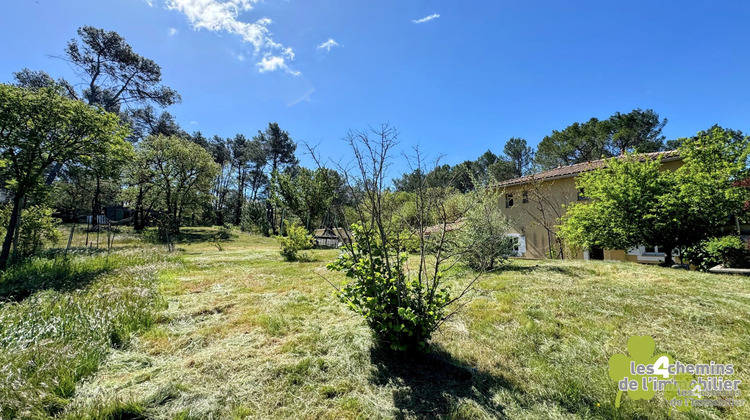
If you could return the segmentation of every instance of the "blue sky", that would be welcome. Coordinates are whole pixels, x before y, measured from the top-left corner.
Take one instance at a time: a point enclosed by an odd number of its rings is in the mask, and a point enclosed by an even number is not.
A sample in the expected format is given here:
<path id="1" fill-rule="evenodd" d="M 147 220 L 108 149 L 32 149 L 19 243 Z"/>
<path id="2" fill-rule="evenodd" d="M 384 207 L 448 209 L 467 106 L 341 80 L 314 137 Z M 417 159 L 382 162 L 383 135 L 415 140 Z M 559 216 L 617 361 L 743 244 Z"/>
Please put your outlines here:
<path id="1" fill-rule="evenodd" d="M 498 154 L 509 137 L 524 137 L 534 146 L 551 131 L 592 117 L 605 118 L 616 112 L 649 107 L 670 120 L 663 132 L 669 138 L 688 136 L 715 124 L 750 132 L 750 60 L 749 3 L 744 1 L 480 1 L 458 1 L 252 0 L 12 0 L 0 4 L 0 81 L 11 82 L 13 72 L 26 67 L 75 80 L 65 62 L 49 57 L 60 54 L 79 26 L 90 25 L 121 33 L 138 53 L 161 64 L 165 84 L 180 92 L 184 103 L 168 108 L 185 130 L 227 137 L 240 132 L 251 136 L 274 120 L 296 140 L 319 144 L 321 155 L 338 159 L 346 155 L 341 139 L 348 131 L 387 122 L 399 129 L 402 150 L 418 144 L 433 157 L 444 155 L 443 162 L 453 164 L 477 157 L 489 148 Z M 397 162 L 394 172 L 406 167 Z"/>

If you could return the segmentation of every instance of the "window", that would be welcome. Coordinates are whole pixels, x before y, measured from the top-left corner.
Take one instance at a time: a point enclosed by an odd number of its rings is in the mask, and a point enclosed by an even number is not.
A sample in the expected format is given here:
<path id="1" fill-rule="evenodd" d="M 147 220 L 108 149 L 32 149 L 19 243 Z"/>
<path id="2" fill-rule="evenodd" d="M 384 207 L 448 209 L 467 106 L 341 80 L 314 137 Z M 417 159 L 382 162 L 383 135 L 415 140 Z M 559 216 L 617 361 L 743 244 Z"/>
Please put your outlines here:
<path id="1" fill-rule="evenodd" d="M 506 203 L 505 207 L 508 208 L 509 208 L 513 207 L 514 203 L 513 195 L 512 193 L 508 193 L 506 194 L 505 195 L 505 199 Z"/>
<path id="2" fill-rule="evenodd" d="M 653 246 L 645 246 L 644 248 L 643 255 L 664 255 L 664 254 L 660 249 L 664 247 L 659 245 L 655 245 Z"/>
<path id="3" fill-rule="evenodd" d="M 528 191 L 523 191 L 522 202 L 525 203 L 529 203 Z"/>
<path id="4" fill-rule="evenodd" d="M 577 200 L 580 201 L 584 201 L 590 199 L 584 195 L 584 188 L 579 188 L 577 191 Z"/>

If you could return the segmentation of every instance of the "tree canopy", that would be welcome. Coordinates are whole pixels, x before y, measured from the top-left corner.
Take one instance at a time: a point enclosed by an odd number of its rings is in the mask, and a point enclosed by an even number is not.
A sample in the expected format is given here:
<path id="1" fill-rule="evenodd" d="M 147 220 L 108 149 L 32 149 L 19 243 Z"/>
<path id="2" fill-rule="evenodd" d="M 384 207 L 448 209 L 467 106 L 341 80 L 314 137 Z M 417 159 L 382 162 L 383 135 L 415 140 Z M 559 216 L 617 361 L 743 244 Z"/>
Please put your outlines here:
<path id="1" fill-rule="evenodd" d="M 750 139 L 739 132 L 716 126 L 684 141 L 679 151 L 685 162 L 677 171 L 663 170 L 659 159 L 654 160 L 633 155 L 608 159 L 606 167 L 581 175 L 577 181 L 578 188 L 583 188 L 589 201 L 575 203 L 568 207 L 560 228 L 560 235 L 571 245 L 584 248 L 595 246 L 610 249 L 628 249 L 642 245 L 658 245 L 666 253 L 665 264 L 672 264 L 672 250 L 683 249 L 709 237 L 719 235 L 729 216 L 738 213 L 748 196 L 746 189 L 736 187 L 737 180 L 747 178 L 750 149 Z"/>
<path id="2" fill-rule="evenodd" d="M 147 182 L 153 183 L 154 197 L 158 204 L 153 207 L 160 211 L 163 225 L 171 233 L 178 233 L 184 216 L 190 212 L 196 210 L 201 202 L 208 199 L 213 180 L 217 176 L 219 169 L 212 156 L 204 149 L 189 140 L 176 137 L 169 137 L 160 135 L 146 138 L 137 149 L 147 174 L 152 176 Z"/>
<path id="3" fill-rule="evenodd" d="M 618 112 L 606 120 L 600 120 L 593 118 L 584 123 L 574 123 L 560 131 L 555 130 L 540 142 L 536 153 L 535 160 L 541 170 L 545 170 L 560 166 L 564 166 L 616 156 L 631 152 L 639 152 L 643 153 L 664 150 L 664 137 L 660 134 L 667 120 L 662 119 L 652 109 L 643 110 L 639 108 L 625 114 Z"/>
<path id="4" fill-rule="evenodd" d="M 13 210 L 0 256 L 0 268 L 4 268 L 8 260 L 11 243 L 17 224 L 23 200 L 29 195 L 44 187 L 44 175 L 53 163 L 81 162 L 87 165 L 98 156 L 105 155 L 113 149 L 130 147 L 125 140 L 128 131 L 120 122 L 116 115 L 63 96 L 53 88 L 42 88 L 33 90 L 7 85 L 0 85 L 0 158 L 7 164 L 2 170 L 5 187 L 13 193 Z"/>
<path id="5" fill-rule="evenodd" d="M 163 107 L 180 101 L 180 96 L 172 89 L 161 84 L 161 67 L 152 60 L 138 55 L 120 34 L 113 31 L 108 31 L 90 26 L 84 26 L 78 29 L 80 40 L 72 39 L 65 50 L 65 58 L 76 70 L 83 83 L 81 93 L 69 92 L 74 96 L 84 100 L 90 104 L 97 104 L 109 111 L 119 112 L 122 105 L 134 103 L 143 106 L 153 103 Z"/>

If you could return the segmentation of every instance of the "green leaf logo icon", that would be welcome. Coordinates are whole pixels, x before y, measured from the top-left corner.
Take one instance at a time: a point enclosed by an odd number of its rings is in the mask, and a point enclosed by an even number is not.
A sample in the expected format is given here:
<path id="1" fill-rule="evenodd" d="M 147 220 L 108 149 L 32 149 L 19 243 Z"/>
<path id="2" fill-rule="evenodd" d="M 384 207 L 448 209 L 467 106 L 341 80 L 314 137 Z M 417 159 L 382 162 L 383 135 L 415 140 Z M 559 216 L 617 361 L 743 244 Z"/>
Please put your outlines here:
<path id="1" fill-rule="evenodd" d="M 656 394 L 650 380 L 663 379 L 668 379 L 669 358 L 664 354 L 654 355 L 655 347 L 655 340 L 649 336 L 633 336 L 628 341 L 627 345 L 629 356 L 621 354 L 614 354 L 609 360 L 609 375 L 611 379 L 618 382 L 618 393 L 614 405 L 619 408 L 623 391 L 633 400 L 650 400 Z M 642 372 L 634 373 L 631 367 L 640 365 L 646 366 L 653 365 L 653 373 Z M 626 384 L 636 383 L 636 389 L 628 388 L 625 392 L 619 386 L 627 378 Z"/>

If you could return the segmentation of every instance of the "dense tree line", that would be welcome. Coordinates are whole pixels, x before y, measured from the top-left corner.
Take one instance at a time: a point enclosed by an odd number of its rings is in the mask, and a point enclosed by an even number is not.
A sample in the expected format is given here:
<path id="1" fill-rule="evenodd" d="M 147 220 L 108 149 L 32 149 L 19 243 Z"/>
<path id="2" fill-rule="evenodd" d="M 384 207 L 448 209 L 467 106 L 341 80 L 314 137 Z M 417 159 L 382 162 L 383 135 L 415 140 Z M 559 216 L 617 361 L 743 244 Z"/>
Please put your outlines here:
<path id="1" fill-rule="evenodd" d="M 135 53 L 119 34 L 85 26 L 67 46 L 63 57 L 75 71 L 78 80 L 55 79 L 45 72 L 23 69 L 15 74 L 15 84 L 0 85 L 0 175 L 4 204 L 0 211 L 0 219 L 5 221 L 0 266 L 7 265 L 13 246 L 18 257 L 30 252 L 19 245 L 24 237 L 45 238 L 41 235 L 18 232 L 26 226 L 52 226 L 51 214 L 70 222 L 90 220 L 93 226 L 109 206 L 124 206 L 130 211 L 135 230 L 157 227 L 161 238 L 168 239 L 186 225 L 234 225 L 266 235 L 280 234 L 284 220 L 295 220 L 310 231 L 322 226 L 345 226 L 347 209 L 370 187 L 347 178 L 344 170 L 300 168 L 295 140 L 274 121 L 252 136 L 239 133 L 229 138 L 186 132 L 165 108 L 182 100 L 177 92 L 161 83 L 161 69 L 156 63 Z M 415 218 L 414 193 L 437 187 L 464 194 L 494 183 L 552 168 L 636 152 L 654 152 L 690 143 L 689 138 L 665 142 L 662 130 L 667 121 L 651 110 L 637 109 L 625 114 L 616 113 L 607 119 L 574 123 L 543 138 L 535 151 L 523 138 L 510 138 L 498 155 L 489 150 L 476 159 L 454 165 L 437 165 L 428 169 L 420 163 L 417 169 L 393 180 L 393 191 L 384 192 L 385 206 L 395 207 L 389 226 L 395 235 L 408 235 Z M 40 223 L 23 224 L 24 211 L 38 216 Z M 437 220 L 437 215 L 423 214 L 420 220 L 427 223 Z"/>
<path id="2" fill-rule="evenodd" d="M 266 234 L 279 233 L 282 218 L 304 220 L 309 230 L 331 221 L 326 207 L 339 198 L 341 178 L 334 170 L 316 171 L 298 167 L 297 145 L 288 132 L 273 122 L 253 136 L 238 134 L 231 138 L 207 137 L 199 132 L 188 134 L 165 108 L 182 100 L 177 92 L 161 83 L 161 69 L 154 61 L 137 54 L 118 33 L 90 27 L 78 29 L 78 38 L 69 41 L 62 57 L 74 71 L 78 80 L 55 79 L 46 72 L 23 69 L 14 74 L 14 84 L 0 84 L 0 176 L 3 205 L 0 212 L 3 240 L 0 256 L 0 269 L 7 264 L 12 252 L 19 258 L 29 253 L 19 246 L 19 226 L 53 226 L 52 214 L 69 222 L 90 221 L 93 229 L 108 206 L 124 206 L 132 212 L 132 223 L 137 231 L 156 225 L 164 238 L 178 233 L 181 225 L 234 224 Z M 49 223 L 21 223 L 24 213 L 40 215 Z"/>
<path id="3" fill-rule="evenodd" d="M 680 140 L 666 141 L 661 132 L 667 121 L 652 110 L 636 109 L 626 114 L 616 113 L 606 120 L 593 118 L 583 123 L 576 122 L 561 130 L 555 130 L 541 140 L 536 150 L 529 146 L 526 140 L 521 138 L 511 138 L 505 143 L 502 154 L 498 155 L 489 150 L 473 161 L 466 161 L 453 166 L 447 165 L 437 166 L 427 173 L 415 170 L 393 181 L 395 189 L 401 191 L 414 191 L 417 181 L 423 177 L 430 185 L 451 186 L 464 193 L 475 189 L 479 186 L 523 176 L 539 171 L 621 155 L 631 152 L 639 152 L 644 153 L 675 149 L 681 144 Z"/>

